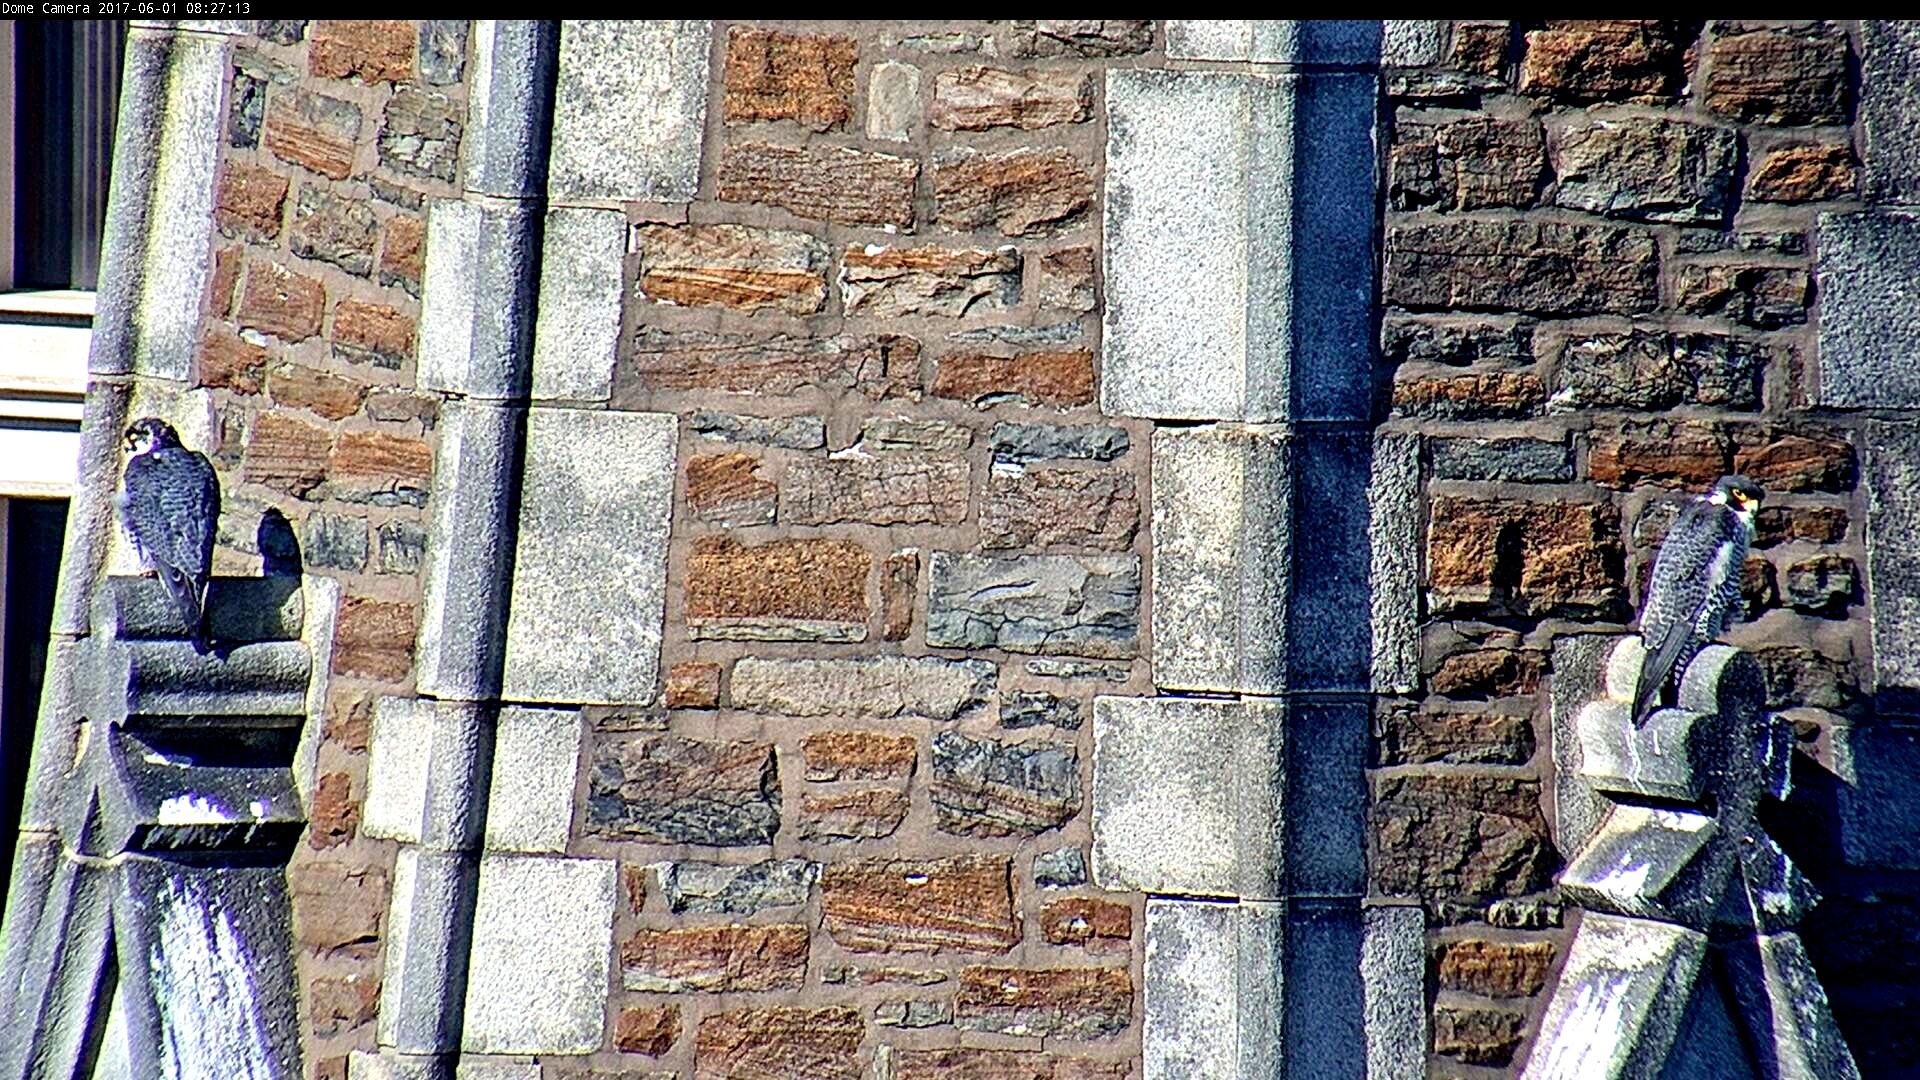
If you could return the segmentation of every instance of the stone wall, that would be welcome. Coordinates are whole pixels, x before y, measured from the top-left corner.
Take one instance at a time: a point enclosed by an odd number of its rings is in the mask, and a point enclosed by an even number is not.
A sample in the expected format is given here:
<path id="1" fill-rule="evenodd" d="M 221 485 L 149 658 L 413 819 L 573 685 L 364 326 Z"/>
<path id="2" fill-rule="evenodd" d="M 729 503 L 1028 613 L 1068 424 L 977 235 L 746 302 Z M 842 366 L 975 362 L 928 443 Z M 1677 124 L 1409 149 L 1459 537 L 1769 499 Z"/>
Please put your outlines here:
<path id="1" fill-rule="evenodd" d="M 1428 909 L 1433 1076 L 1500 1076 L 1525 1053 L 1571 917 L 1553 892 L 1552 775 L 1577 749 L 1547 746 L 1544 702 L 1557 638 L 1622 625 L 1637 609 L 1653 554 L 1682 499 L 1727 472 L 1745 473 L 1769 492 L 1743 582 L 1747 620 L 1726 639 L 1755 653 L 1767 673 L 1770 706 L 1793 718 L 1803 753 L 1780 830 L 1830 896 L 1806 924 L 1811 949 L 1864 1070 L 1912 1068 L 1915 1047 L 1887 1037 L 1886 1015 L 1913 997 L 1861 962 L 1874 951 L 1910 971 L 1913 943 L 1879 920 L 1910 921 L 1915 884 L 1885 846 L 1834 844 L 1836 775 L 1851 776 L 1855 732 L 1875 724 L 1863 570 L 1868 540 L 1861 454 L 1873 441 L 1860 414 L 1837 409 L 1824 315 L 1827 216 L 1860 205 L 1860 31 L 1846 24 L 1454 22 L 1438 64 L 1394 72 L 1386 88 L 1391 124 L 1384 230 L 1381 347 L 1390 430 L 1420 434 L 1423 562 L 1418 686 L 1377 702 L 1372 782 L 1372 881 L 1382 894 L 1422 896 Z"/>

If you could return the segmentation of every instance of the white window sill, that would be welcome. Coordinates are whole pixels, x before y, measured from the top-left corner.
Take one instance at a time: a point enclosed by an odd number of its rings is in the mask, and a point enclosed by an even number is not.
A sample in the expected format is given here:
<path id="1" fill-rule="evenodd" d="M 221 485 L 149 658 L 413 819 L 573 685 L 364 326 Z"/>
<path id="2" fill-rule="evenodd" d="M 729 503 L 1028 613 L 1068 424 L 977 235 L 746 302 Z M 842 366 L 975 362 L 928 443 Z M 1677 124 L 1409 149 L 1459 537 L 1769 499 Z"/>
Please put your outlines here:
<path id="1" fill-rule="evenodd" d="M 71 494 L 75 481 L 95 296 L 90 290 L 0 292 L 0 496 L 65 497 Z"/>

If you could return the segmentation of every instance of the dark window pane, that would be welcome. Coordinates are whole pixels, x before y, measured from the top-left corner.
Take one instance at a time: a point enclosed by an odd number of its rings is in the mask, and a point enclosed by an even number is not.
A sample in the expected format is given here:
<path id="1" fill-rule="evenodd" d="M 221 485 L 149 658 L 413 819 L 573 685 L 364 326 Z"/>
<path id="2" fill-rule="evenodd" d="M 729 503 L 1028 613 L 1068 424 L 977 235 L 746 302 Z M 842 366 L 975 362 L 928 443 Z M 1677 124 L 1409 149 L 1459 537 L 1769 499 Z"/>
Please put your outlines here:
<path id="1" fill-rule="evenodd" d="M 12 865 L 48 648 L 48 638 L 68 507 L 66 500 L 11 499 L 3 502 L 8 523 L 5 562 L 4 655 L 0 672 L 0 865 Z M 8 876 L 0 873 L 0 905 L 4 905 Z"/>
<path id="2" fill-rule="evenodd" d="M 125 30 L 123 24 L 46 21 L 16 23 L 15 210 L 15 285 L 22 287 L 96 287 Z"/>

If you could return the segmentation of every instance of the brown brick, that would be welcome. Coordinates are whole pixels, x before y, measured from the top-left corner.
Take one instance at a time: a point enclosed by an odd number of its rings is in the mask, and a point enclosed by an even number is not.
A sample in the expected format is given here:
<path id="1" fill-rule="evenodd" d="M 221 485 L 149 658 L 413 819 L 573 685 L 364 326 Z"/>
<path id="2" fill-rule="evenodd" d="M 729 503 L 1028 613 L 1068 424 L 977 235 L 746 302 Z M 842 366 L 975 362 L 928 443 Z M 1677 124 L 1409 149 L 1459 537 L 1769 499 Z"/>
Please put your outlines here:
<path id="1" fill-rule="evenodd" d="M 791 120 L 817 132 L 843 128 L 850 115 L 858 48 L 854 38 L 825 35 L 797 34 L 755 27 L 733 26 L 729 33 L 724 79 L 724 113 L 727 124 L 769 120 Z"/>
<path id="2" fill-rule="evenodd" d="M 336 674 L 361 676 L 396 683 L 406 679 L 411 671 L 415 633 L 415 609 L 413 604 L 379 601 L 364 597 L 350 596 L 343 600 L 338 613 L 332 668 Z"/>
<path id="3" fill-rule="evenodd" d="M 237 316 L 240 325 L 296 343 L 319 333 L 326 302 L 325 291 L 319 279 L 296 273 L 277 263 L 260 261 L 250 264 Z"/>
<path id="4" fill-rule="evenodd" d="M 647 892 L 647 869 L 643 866 L 628 864 L 622 866 L 622 880 L 630 911 L 637 915 L 644 909 Z"/>
<path id="5" fill-rule="evenodd" d="M 669 669 L 665 691 L 665 704 L 667 708 L 713 709 L 718 706 L 721 676 L 721 665 L 711 662 L 684 662 L 675 664 Z"/>
<path id="6" fill-rule="evenodd" d="M 1541 788 L 1536 781 L 1474 776 L 1410 776 L 1378 778 L 1369 817 L 1377 854 L 1373 865 L 1376 884 L 1383 894 L 1480 902 L 1497 897 L 1523 895 L 1549 887 L 1557 861 L 1540 807 Z"/>
<path id="7" fill-rule="evenodd" d="M 1559 314 L 1633 313 L 1653 309 L 1659 301 L 1657 248 L 1649 232 L 1628 227 L 1519 220 L 1492 221 L 1462 220 L 1389 225 L 1386 235 L 1383 300 L 1410 309 L 1507 310 Z"/>
<path id="8" fill-rule="evenodd" d="M 1066 149 L 1025 147 L 1001 154 L 984 154 L 966 150 L 951 150 L 937 157 L 933 177 L 937 225 L 964 232 L 993 228 L 1008 236 L 1026 236 L 1076 222 L 1091 205 L 1094 188 L 1093 173 L 1080 159 Z"/>
<path id="9" fill-rule="evenodd" d="M 1705 99 L 1706 108 L 1741 121 L 1780 124 L 1843 124 L 1849 119 L 1847 41 L 1842 33 L 1826 29 L 1765 30 L 1727 35 L 1715 34 L 1708 54 Z"/>
<path id="10" fill-rule="evenodd" d="M 1497 998 L 1528 998 L 1537 995 L 1544 987 L 1554 959 L 1554 946 L 1546 941 L 1513 942 L 1476 939 L 1443 942 L 1436 950 L 1437 981 L 1442 990 L 1457 991 Z"/>
<path id="11" fill-rule="evenodd" d="M 1017 20 L 1012 23 L 1013 32 L 1001 38 L 1011 55 L 1022 57 L 1103 57 L 1142 53 L 1151 48 L 1154 37 L 1153 20 L 1043 20 Z"/>
<path id="12" fill-rule="evenodd" d="M 368 975 L 351 974 L 343 976 L 327 975 L 316 976 L 306 984 L 314 1034 L 323 1038 L 337 1035 L 371 1022 L 377 1017 L 381 981 Z"/>
<path id="13" fill-rule="evenodd" d="M 965 460 L 901 455 L 879 455 L 862 458 L 796 460 L 789 464 L 780 492 L 779 519 L 787 525 L 813 525 L 856 522 L 879 525 L 934 524 L 957 525 L 967 516 L 969 467 Z"/>
<path id="14" fill-rule="evenodd" d="M 1374 764 L 1378 766 L 1427 764 L 1431 763 L 1523 765 L 1533 756 L 1535 741 L 1528 716 L 1502 715 L 1481 709 L 1458 712 L 1394 701 L 1380 706 L 1374 721 Z"/>
<path id="15" fill-rule="evenodd" d="M 668 992 L 700 991 L 719 992 L 798 990 L 803 985 L 808 952 L 808 929 L 803 925 L 785 924 L 764 926 L 731 925 L 639 930 L 620 947 L 623 978 L 627 989 Z"/>
<path id="16" fill-rule="evenodd" d="M 244 482 L 261 484 L 296 496 L 304 496 L 326 477 L 332 437 L 327 429 L 300 420 L 265 412 L 255 417 L 246 435 L 242 477 Z"/>
<path id="17" fill-rule="evenodd" d="M 1067 548 L 1087 550 L 1125 550 L 1131 547 L 1140 522 L 1140 507 L 1133 474 L 1118 470 L 1078 470 L 1036 467 L 1013 473 L 996 470 L 990 473 L 980 513 L 980 546 L 986 549 Z"/>
<path id="18" fill-rule="evenodd" d="M 1443 420 L 1495 419 L 1526 417 L 1537 413 L 1546 403 L 1546 390 L 1537 374 L 1525 371 L 1478 371 L 1462 373 L 1436 371 L 1402 370 L 1393 383 L 1393 411 L 1394 415 Z"/>
<path id="19" fill-rule="evenodd" d="M 1851 444 L 1841 435 L 1809 430 L 1800 431 L 1779 427 L 1764 426 L 1738 429 L 1732 466 L 1734 471 L 1748 477 L 1768 490 L 1794 492 L 1817 491 L 1843 492 L 1852 490 L 1858 475 L 1856 458 Z"/>
<path id="20" fill-rule="evenodd" d="M 331 772 L 320 776 L 314 787 L 309 813 L 308 843 L 315 849 L 327 849 L 351 841 L 356 833 L 360 817 L 360 805 L 352 799 L 350 776 L 342 772 Z"/>
<path id="21" fill-rule="evenodd" d="M 1845 508 L 1824 506 L 1806 507 L 1764 506 L 1757 514 L 1754 544 L 1758 547 L 1768 547 L 1783 543 L 1801 540 L 1819 543 L 1839 543 L 1845 538 L 1850 518 Z"/>
<path id="22" fill-rule="evenodd" d="M 364 277 L 371 273 L 378 230 L 376 219 L 365 201 L 336 195 L 318 184 L 302 184 L 294 209 L 288 238 L 290 251 L 301 257 L 329 262 L 352 274 Z"/>
<path id="23" fill-rule="evenodd" d="M 416 320 L 398 310 L 383 305 L 348 299 L 340 302 L 335 308 L 331 335 L 334 351 L 345 359 L 358 362 L 367 362 L 388 370 L 398 370 L 413 353 Z"/>
<path id="24" fill-rule="evenodd" d="M 780 827 L 780 784 L 773 745 L 749 740 L 719 741 L 667 736 L 599 739 L 591 748 L 585 818 L 587 831 L 595 836 L 652 843 L 689 843 L 718 847 L 770 844 Z"/>
<path id="25" fill-rule="evenodd" d="M 330 78 L 358 77 L 366 82 L 401 82 L 411 79 L 416 45 L 416 25 L 410 20 L 317 20 L 309 29 L 309 70 L 312 75 Z"/>
<path id="26" fill-rule="evenodd" d="M 304 408 L 331 420 L 338 420 L 356 413 L 369 388 L 364 384 L 326 373 L 305 365 L 284 363 L 275 366 L 269 374 L 267 384 L 271 397 L 276 404 L 292 408 Z"/>
<path id="27" fill-rule="evenodd" d="M 1519 83 L 1520 92 L 1551 95 L 1569 101 L 1640 100 L 1677 94 L 1686 84 L 1685 55 L 1697 32 L 1696 26 L 1676 21 L 1636 20 L 1564 20 L 1527 33 Z"/>
<path id="28" fill-rule="evenodd" d="M 319 1059 L 315 1064 L 313 1080 L 349 1080 L 348 1073 L 349 1058 L 345 1055 Z"/>
<path id="29" fill-rule="evenodd" d="M 1621 579 L 1623 555 L 1616 512 L 1605 502 L 1533 502 L 1442 496 L 1433 499 L 1427 543 L 1431 604 L 1437 612 L 1482 606 L 1528 616 L 1558 611 L 1573 613 L 1611 613 L 1625 597 Z"/>
<path id="30" fill-rule="evenodd" d="M 388 879 L 385 870 L 357 862 L 351 863 L 297 857 L 288 865 L 287 874 L 296 943 L 320 956 L 347 959 L 370 959 L 375 956 L 380 940 L 380 928 L 389 906 Z"/>
<path id="31" fill-rule="evenodd" d="M 389 389 L 375 389 L 368 397 L 365 408 L 366 415 L 371 419 L 385 423 L 406 423 L 419 424 L 423 430 L 432 428 L 437 419 L 439 400 L 436 396 Z"/>
<path id="32" fill-rule="evenodd" d="M 1066 311 L 1083 313 L 1093 311 L 1097 302 L 1097 287 L 1095 281 L 1095 255 L 1093 246 L 1083 245 L 1044 253 L 1031 263 L 1035 298 L 1041 306 Z"/>
<path id="33" fill-rule="evenodd" d="M 936 859 L 869 859 L 827 864 L 819 881 L 823 927 L 841 947 L 857 952 L 944 951 L 1005 952 L 1019 942 L 1020 929 L 1012 904 L 1010 859 L 996 855 L 965 855 Z"/>
<path id="34" fill-rule="evenodd" d="M 1057 945 L 1081 945 L 1095 952 L 1111 951 L 1126 952 L 1132 937 L 1132 909 L 1126 904 L 1088 897 L 1069 897 L 1047 905 L 1040 912 L 1040 927 L 1045 941 Z"/>
<path id="35" fill-rule="evenodd" d="M 1064 968 L 1033 970 L 1009 967 L 974 966 L 963 969 L 955 1000 L 955 1024 L 962 1029 L 1072 1039 L 1095 1039 L 1123 1032 L 1132 1019 L 1133 989 L 1127 968 Z"/>
<path id="36" fill-rule="evenodd" d="M 401 86 L 387 103 L 377 138 L 378 160 L 383 167 L 411 176 L 453 182 L 458 161 L 464 111 L 456 101 L 444 94 L 411 86 Z"/>
<path id="37" fill-rule="evenodd" d="M 1534 693 L 1537 689 L 1544 666 L 1544 654 L 1534 650 L 1487 648 L 1457 653 L 1445 658 L 1428 680 L 1431 692 L 1452 697 L 1499 697 Z"/>
<path id="38" fill-rule="evenodd" d="M 817 842 L 882 838 L 892 835 L 906 818 L 910 805 L 907 793 L 891 788 L 869 788 L 845 792 L 826 794 L 807 792 L 802 795 L 801 839 Z"/>
<path id="39" fill-rule="evenodd" d="M 613 1039 L 613 1048 L 623 1052 L 655 1056 L 666 1053 L 678 1038 L 681 1016 L 678 1004 L 670 1003 L 658 1006 L 630 1006 L 622 1009 L 617 1017 Z"/>
<path id="40" fill-rule="evenodd" d="M 1434 1010 L 1433 1052 L 1471 1065 L 1504 1066 L 1510 1062 L 1523 1037 L 1525 1018 L 1520 1014 L 1506 1010 L 1441 1005 Z"/>
<path id="41" fill-rule="evenodd" d="M 1123 1080 L 1131 1074 L 1128 1062 L 1104 1062 L 1037 1051 L 948 1047 L 927 1050 L 895 1049 L 893 1056 L 893 1080 Z"/>
<path id="42" fill-rule="evenodd" d="M 428 490 L 432 468 L 431 446 L 423 440 L 377 432 L 347 432 L 342 434 L 330 458 L 330 490 L 335 496 L 353 501 L 388 502 L 382 495 L 398 495 L 398 502 L 424 506 L 424 493 Z"/>
<path id="43" fill-rule="evenodd" d="M 1034 130 L 1059 124 L 1085 122 L 1091 115 L 1093 100 L 1093 76 L 1072 70 L 1023 72 L 980 66 L 970 66 L 937 74 L 929 119 L 934 127 L 946 130 L 980 131 L 1002 126 Z"/>
<path id="44" fill-rule="evenodd" d="M 209 299 L 209 315 L 215 319 L 224 318 L 231 309 L 235 290 L 243 259 L 243 249 L 238 246 L 228 246 L 216 250 Z"/>
<path id="45" fill-rule="evenodd" d="M 1545 144 L 1538 121 L 1475 116 L 1442 125 L 1406 124 L 1396 130 L 1390 158 L 1389 191 L 1395 209 L 1413 210 L 1431 207 L 1462 210 L 1533 206 L 1548 170 Z"/>
<path id="46" fill-rule="evenodd" d="M 1748 198 L 1767 202 L 1800 203 L 1849 198 L 1856 192 L 1858 185 L 1858 163 L 1850 146 L 1843 144 L 1784 145 L 1770 151 L 1749 176 L 1746 189 Z"/>
<path id="47" fill-rule="evenodd" d="M 795 315 L 810 315 L 825 303 L 829 252 L 825 243 L 807 233 L 724 224 L 696 225 L 644 225 L 639 228 L 639 293 L 647 299 L 686 306 L 721 306 L 747 311 L 769 308 Z"/>
<path id="48" fill-rule="evenodd" d="M 685 589 L 687 623 L 696 636 L 776 640 L 857 640 L 864 637 L 870 610 L 866 584 L 872 565 L 872 555 L 857 542 L 822 538 L 787 539 L 747 547 L 726 536 L 708 536 L 697 539 L 689 556 Z"/>
<path id="49" fill-rule="evenodd" d="M 910 158 L 827 145 L 791 147 L 759 143 L 735 143 L 722 146 L 717 169 L 718 199 L 727 202 L 759 203 L 780 207 L 800 217 L 821 219 L 857 226 L 880 227 L 890 225 L 910 232 L 914 221 L 913 198 L 920 165 Z"/>
<path id="50" fill-rule="evenodd" d="M 1499 77 L 1505 72 L 1507 51 L 1513 32 L 1508 23 L 1478 23 L 1456 22 L 1454 26 L 1452 58 L 1453 65 L 1460 70 L 1489 77 Z"/>
<path id="51" fill-rule="evenodd" d="M 1094 364 L 1091 350 L 1070 349 L 1032 352 L 1010 357 L 968 353 L 939 359 L 931 391 L 934 396 L 962 400 L 984 409 L 1005 401 L 1062 408 L 1091 403 L 1094 393 Z"/>
<path id="52" fill-rule="evenodd" d="M 266 168 L 237 161 L 229 161 L 221 169 L 218 179 L 214 212 L 216 225 L 223 235 L 254 240 L 272 240 L 280 234 L 283 208 L 289 188 L 289 180 Z"/>
<path id="53" fill-rule="evenodd" d="M 827 731 L 807 735 L 802 741 L 806 781 L 821 781 L 905 779 L 913 774 L 917 763 L 916 742 L 912 736 L 863 731 Z"/>
<path id="54" fill-rule="evenodd" d="M 917 550 L 903 550 L 888 556 L 884 564 L 881 583 L 883 602 L 883 640 L 894 641 L 906 640 L 911 631 L 917 598 L 920 559 Z"/>
<path id="55" fill-rule="evenodd" d="M 1812 281 L 1806 268 L 1720 264 L 1684 264 L 1676 269 L 1673 293 L 1673 305 L 1684 313 L 1703 316 L 1725 316 L 1766 330 L 1806 322 Z"/>
<path id="56" fill-rule="evenodd" d="M 849 246 L 842 255 L 841 284 L 843 306 L 846 314 L 882 317 L 925 315 L 958 318 L 971 312 L 1010 307 L 1018 301 L 1022 262 L 1012 250 L 927 247 L 911 248 Z"/>
<path id="57" fill-rule="evenodd" d="M 858 1053 L 865 1028 L 860 1011 L 846 1006 L 815 1009 L 793 1008 L 740 1009 L 706 1016 L 698 1026 L 693 1080 L 861 1080 L 862 1071 Z"/>
<path id="58" fill-rule="evenodd" d="M 346 178 L 352 170 L 355 148 L 362 122 L 360 110 L 353 103 L 290 87 L 273 88 L 265 119 L 265 144 L 276 156 L 337 180 Z"/>
<path id="59" fill-rule="evenodd" d="M 374 698 L 369 693 L 344 696 L 335 694 L 329 701 L 324 725 L 324 739 L 349 754 L 364 754 L 368 750 Z"/>
<path id="60" fill-rule="evenodd" d="M 387 220 L 383 228 L 383 239 L 379 264 L 379 277 L 382 284 L 401 286 L 413 295 L 418 296 L 424 266 L 425 224 L 422 219 L 405 215 L 397 215 Z"/>
<path id="61" fill-rule="evenodd" d="M 1644 422 L 1628 422 L 1615 429 L 1598 429 L 1592 432 L 1588 465 L 1594 483 L 1623 488 L 1645 483 L 1703 489 L 1727 471 L 1729 445 L 1723 426 L 1709 421 L 1663 419 Z"/>
<path id="62" fill-rule="evenodd" d="M 248 342 L 222 326 L 210 325 L 207 329 L 198 352 L 196 380 L 199 386 L 227 389 L 239 394 L 256 394 L 260 392 L 268 350 Z"/>
<path id="63" fill-rule="evenodd" d="M 732 527 L 768 523 L 775 521 L 777 487 L 759 477 L 759 461 L 748 454 L 734 452 L 693 457 L 687 463 L 687 506 L 695 518 Z"/>
<path id="64" fill-rule="evenodd" d="M 921 344 L 913 338 L 891 334 L 821 338 L 803 336 L 660 330 L 643 326 L 635 337 L 635 367 L 640 386 L 655 390 L 722 390 L 734 393 L 785 396 L 810 388 L 832 391 L 853 391 L 873 401 L 918 392 Z"/>

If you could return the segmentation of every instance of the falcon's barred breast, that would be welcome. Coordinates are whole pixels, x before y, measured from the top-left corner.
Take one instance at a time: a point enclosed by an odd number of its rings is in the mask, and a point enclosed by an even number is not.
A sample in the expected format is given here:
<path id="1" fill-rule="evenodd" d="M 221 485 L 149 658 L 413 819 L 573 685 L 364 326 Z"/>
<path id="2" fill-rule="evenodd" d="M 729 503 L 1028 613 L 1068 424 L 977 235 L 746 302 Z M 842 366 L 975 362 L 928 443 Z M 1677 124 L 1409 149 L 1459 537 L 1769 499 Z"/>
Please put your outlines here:
<path id="1" fill-rule="evenodd" d="M 1742 572 L 1754 530 L 1754 514 L 1762 498 L 1761 488 L 1741 476 L 1722 477 L 1710 492 L 1691 501 L 1682 511 L 1659 550 L 1640 616 L 1640 629 L 1646 650 L 1635 695 L 1632 717 L 1636 726 L 1644 724 L 1668 682 L 1703 647 L 1717 637 L 1740 612 Z"/>
<path id="2" fill-rule="evenodd" d="M 137 420 L 127 428 L 126 437 L 131 453 L 124 470 L 122 492 L 117 501 L 121 519 L 143 564 L 155 571 L 176 604 L 198 648 L 206 648 L 205 603 L 221 500 L 219 480 L 205 455 L 183 447 L 175 430 L 163 421 L 150 417 Z"/>

